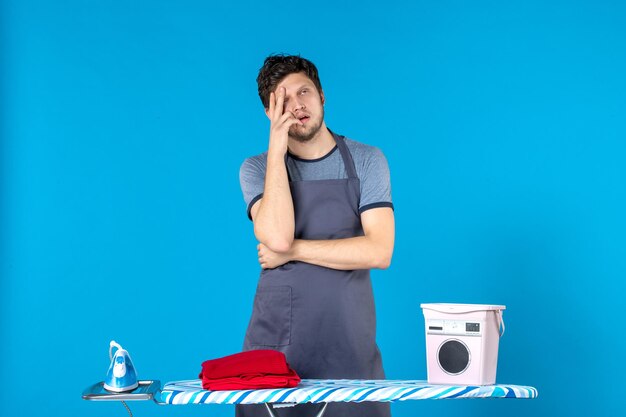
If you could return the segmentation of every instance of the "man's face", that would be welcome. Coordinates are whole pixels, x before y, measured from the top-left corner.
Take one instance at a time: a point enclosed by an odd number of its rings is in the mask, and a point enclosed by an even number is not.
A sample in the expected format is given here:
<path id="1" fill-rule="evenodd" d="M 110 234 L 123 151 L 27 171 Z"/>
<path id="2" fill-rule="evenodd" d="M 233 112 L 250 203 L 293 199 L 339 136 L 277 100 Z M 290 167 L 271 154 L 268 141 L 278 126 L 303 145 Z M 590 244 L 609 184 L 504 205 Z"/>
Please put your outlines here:
<path id="1" fill-rule="evenodd" d="M 324 112 L 323 106 L 324 102 L 323 92 L 318 91 L 313 82 L 304 73 L 294 73 L 285 77 L 276 87 L 276 91 L 281 88 L 285 88 L 285 94 L 283 112 L 290 112 L 303 124 L 295 124 L 290 127 L 289 136 L 301 142 L 305 142 L 312 139 L 320 130 L 323 124 Z"/>

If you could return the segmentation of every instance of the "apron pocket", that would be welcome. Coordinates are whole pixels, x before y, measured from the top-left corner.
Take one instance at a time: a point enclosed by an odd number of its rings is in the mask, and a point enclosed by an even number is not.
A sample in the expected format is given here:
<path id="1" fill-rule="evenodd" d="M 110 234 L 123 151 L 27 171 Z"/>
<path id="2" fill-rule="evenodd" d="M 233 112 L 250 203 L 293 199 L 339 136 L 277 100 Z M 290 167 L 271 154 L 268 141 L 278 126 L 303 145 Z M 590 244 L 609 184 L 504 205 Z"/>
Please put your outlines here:
<path id="1" fill-rule="evenodd" d="M 248 330 L 248 341 L 251 345 L 260 346 L 285 346 L 290 344 L 292 304 L 292 288 L 288 286 L 269 286 L 267 287 L 259 287 L 255 296 L 253 312 Z"/>

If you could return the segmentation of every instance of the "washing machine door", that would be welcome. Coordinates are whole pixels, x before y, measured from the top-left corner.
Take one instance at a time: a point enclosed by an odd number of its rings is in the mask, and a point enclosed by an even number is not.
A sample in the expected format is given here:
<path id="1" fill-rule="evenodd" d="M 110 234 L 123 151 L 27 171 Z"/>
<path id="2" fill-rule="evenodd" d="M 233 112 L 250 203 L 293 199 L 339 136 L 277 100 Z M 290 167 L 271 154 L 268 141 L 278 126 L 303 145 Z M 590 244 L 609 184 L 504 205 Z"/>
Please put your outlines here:
<path id="1" fill-rule="evenodd" d="M 468 368 L 471 361 L 470 351 L 466 344 L 457 339 L 447 339 L 439 347 L 437 354 L 437 360 L 440 368 L 446 373 L 450 375 L 458 375 L 464 372 Z"/>

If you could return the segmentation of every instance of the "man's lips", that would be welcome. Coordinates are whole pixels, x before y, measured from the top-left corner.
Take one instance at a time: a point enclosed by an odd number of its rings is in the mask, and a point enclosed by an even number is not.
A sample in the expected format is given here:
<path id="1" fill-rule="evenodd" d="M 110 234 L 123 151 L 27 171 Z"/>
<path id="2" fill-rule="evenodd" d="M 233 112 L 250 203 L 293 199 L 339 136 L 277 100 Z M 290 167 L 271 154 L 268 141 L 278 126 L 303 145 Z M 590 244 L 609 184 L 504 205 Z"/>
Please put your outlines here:
<path id="1" fill-rule="evenodd" d="M 305 124 L 310 118 L 310 116 L 302 115 L 304 116 L 299 116 L 298 119 L 299 120 L 301 124 Z"/>

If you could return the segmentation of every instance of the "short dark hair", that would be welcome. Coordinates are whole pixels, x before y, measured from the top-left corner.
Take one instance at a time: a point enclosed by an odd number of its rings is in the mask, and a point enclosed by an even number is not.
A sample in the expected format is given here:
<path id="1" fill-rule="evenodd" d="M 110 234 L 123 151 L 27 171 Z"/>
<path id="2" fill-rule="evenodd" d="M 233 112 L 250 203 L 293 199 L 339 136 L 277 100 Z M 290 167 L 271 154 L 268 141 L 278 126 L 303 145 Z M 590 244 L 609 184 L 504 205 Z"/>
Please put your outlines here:
<path id="1" fill-rule="evenodd" d="M 260 98 L 265 108 L 269 108 L 269 99 L 270 93 L 274 91 L 279 83 L 287 76 L 293 73 L 304 73 L 314 84 L 320 93 L 322 92 L 321 82 L 320 82 L 317 69 L 314 64 L 310 61 L 297 55 L 274 54 L 267 57 L 257 76 L 258 92 Z"/>

